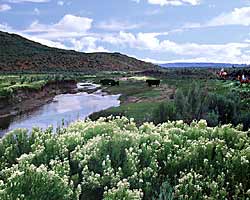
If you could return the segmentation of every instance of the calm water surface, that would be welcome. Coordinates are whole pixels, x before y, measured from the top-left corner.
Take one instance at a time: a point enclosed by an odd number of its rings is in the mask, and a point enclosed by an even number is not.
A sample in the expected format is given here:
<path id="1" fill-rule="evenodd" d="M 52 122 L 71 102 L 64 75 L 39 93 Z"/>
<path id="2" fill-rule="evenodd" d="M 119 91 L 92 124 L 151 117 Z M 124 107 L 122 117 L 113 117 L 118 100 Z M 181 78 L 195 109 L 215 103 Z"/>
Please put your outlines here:
<path id="1" fill-rule="evenodd" d="M 67 94 L 57 95 L 52 102 L 49 103 L 32 112 L 12 118 L 5 119 L 0 122 L 0 137 L 7 132 L 12 130 L 16 128 L 26 128 L 30 130 L 34 127 L 46 128 L 52 124 L 54 128 L 62 125 L 62 120 L 66 125 L 70 123 L 79 119 L 84 119 L 88 116 L 94 112 L 100 111 L 106 109 L 110 107 L 115 107 L 120 105 L 120 101 L 118 99 L 120 95 L 109 95 L 99 90 L 94 93 L 90 94 L 85 92 L 81 92 L 76 94 Z M 99 86 L 98 85 L 78 84 L 78 88 L 87 88 L 92 89 Z"/>

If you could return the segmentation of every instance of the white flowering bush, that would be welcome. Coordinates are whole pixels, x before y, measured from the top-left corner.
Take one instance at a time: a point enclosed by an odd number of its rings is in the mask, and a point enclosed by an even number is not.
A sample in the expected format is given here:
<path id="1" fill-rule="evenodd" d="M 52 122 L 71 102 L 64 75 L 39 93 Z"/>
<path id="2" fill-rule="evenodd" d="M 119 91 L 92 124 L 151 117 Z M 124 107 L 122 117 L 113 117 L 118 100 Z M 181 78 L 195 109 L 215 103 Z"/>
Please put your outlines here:
<path id="1" fill-rule="evenodd" d="M 229 125 L 224 125 L 220 127 L 210 128 L 204 120 L 198 122 L 194 121 L 189 126 L 181 121 L 170 122 L 155 126 L 151 123 L 146 123 L 139 127 L 131 120 L 124 118 L 110 118 L 102 118 L 95 122 L 87 120 L 77 122 L 64 129 L 58 130 L 57 134 L 53 133 L 51 128 L 44 131 L 35 128 L 30 134 L 26 130 L 18 129 L 7 134 L 0 140 L 0 199 L 48 200 L 65 199 L 104 199 L 108 200 L 121 199 L 170 199 L 250 199 L 250 133 L 241 131 L 239 125 L 236 129 Z"/>

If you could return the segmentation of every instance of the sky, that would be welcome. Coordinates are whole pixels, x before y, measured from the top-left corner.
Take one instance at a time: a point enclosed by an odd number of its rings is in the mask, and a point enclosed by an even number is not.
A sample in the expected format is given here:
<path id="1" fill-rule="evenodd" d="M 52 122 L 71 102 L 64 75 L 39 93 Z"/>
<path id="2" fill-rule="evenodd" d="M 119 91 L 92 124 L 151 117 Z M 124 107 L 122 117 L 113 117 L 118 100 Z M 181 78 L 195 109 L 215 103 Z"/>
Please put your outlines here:
<path id="1" fill-rule="evenodd" d="M 179 62 L 213 62 L 236 63 L 250 63 L 250 0 L 0 0 L 0 30 L 19 34 L 25 37 L 48 46 L 75 50 L 83 52 L 119 52 L 139 59 L 156 63 Z"/>

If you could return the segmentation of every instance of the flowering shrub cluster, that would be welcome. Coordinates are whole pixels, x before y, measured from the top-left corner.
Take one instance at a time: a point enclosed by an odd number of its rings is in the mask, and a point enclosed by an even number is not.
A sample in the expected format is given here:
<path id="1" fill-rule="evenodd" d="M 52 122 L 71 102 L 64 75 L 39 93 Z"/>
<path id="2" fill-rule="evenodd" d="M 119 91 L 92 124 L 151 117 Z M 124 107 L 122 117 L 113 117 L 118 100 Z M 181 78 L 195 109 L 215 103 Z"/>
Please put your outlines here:
<path id="1" fill-rule="evenodd" d="M 132 119 L 123 118 L 102 118 L 95 122 L 91 121 L 78 121 L 67 128 L 61 129 L 55 135 L 50 128 L 46 130 L 34 129 L 30 134 L 25 130 L 18 129 L 7 134 L 0 141 L 0 199 L 7 200 L 17 199 L 24 200 L 44 199 L 48 200 L 85 199 L 104 199 L 108 200 L 121 199 L 127 200 L 148 199 L 231 199 L 250 199 L 250 137 L 249 132 L 242 132 L 240 126 L 234 128 L 228 125 L 213 128 L 207 127 L 206 121 L 192 122 L 189 126 L 181 121 L 169 122 L 156 126 L 151 123 L 146 123 L 138 128 Z"/>

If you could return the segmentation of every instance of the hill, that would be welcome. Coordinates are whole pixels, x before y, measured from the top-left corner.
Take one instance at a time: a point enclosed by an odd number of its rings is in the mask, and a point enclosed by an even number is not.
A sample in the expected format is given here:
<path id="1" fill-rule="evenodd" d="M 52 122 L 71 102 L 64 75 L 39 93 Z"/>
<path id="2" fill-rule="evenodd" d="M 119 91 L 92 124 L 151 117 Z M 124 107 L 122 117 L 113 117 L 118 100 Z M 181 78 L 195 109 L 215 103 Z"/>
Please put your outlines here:
<path id="1" fill-rule="evenodd" d="M 170 68 L 184 68 L 188 67 L 193 68 L 191 67 L 198 68 L 222 68 L 220 67 L 228 68 L 233 66 L 236 67 L 243 67 L 247 66 L 244 64 L 240 64 L 224 63 L 189 63 L 181 62 L 179 63 L 170 63 L 160 64 L 161 67 Z"/>
<path id="2" fill-rule="evenodd" d="M 35 42 L 15 34 L 11 34 L 4 32 L 0 32 L 0 71 L 9 71 L 13 72 L 18 71 L 47 71 L 98 71 L 102 70 L 107 71 L 138 71 L 152 69 L 157 69 L 156 65 L 149 63 L 144 62 L 131 57 L 126 56 L 119 53 L 84 53 L 78 52 L 71 50 L 66 50 L 48 47 L 44 45 Z"/>

